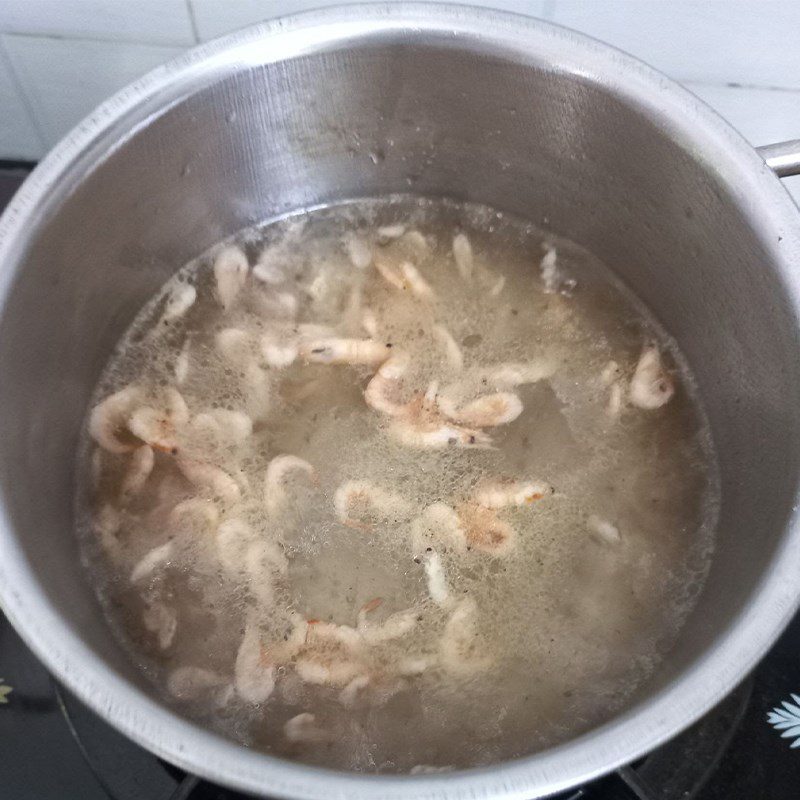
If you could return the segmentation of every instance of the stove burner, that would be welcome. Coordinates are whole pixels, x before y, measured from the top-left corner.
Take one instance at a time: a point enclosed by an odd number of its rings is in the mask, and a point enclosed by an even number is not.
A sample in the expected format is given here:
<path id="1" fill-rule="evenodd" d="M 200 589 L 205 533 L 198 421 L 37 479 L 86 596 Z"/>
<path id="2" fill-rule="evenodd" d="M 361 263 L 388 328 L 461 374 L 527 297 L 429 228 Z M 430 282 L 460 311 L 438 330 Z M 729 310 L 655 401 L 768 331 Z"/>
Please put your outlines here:
<path id="1" fill-rule="evenodd" d="M 585 787 L 559 795 L 557 800 L 694 800 L 717 766 L 743 717 L 752 693 L 752 681 L 748 681 L 690 729 L 630 767 L 625 767 Z M 99 781 L 113 800 L 244 800 L 241 794 L 218 787 L 166 764 L 133 743 L 109 726 L 62 687 L 54 685 L 59 705 L 80 749 Z"/>

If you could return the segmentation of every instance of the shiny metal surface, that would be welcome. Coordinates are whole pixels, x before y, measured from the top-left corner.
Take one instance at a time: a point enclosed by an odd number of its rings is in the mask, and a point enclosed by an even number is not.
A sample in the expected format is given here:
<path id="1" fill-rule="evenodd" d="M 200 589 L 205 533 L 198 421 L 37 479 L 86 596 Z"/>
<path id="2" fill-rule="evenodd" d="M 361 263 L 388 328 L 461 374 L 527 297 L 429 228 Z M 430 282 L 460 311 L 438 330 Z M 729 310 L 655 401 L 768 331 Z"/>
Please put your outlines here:
<path id="1" fill-rule="evenodd" d="M 773 171 L 780 177 L 786 177 L 800 175 L 800 139 L 759 146 L 757 151 Z"/>
<path id="2" fill-rule="evenodd" d="M 327 10 L 265 24 L 198 48 L 125 89 L 84 121 L 37 167 L 0 222 L 0 599 L 9 617 L 33 650 L 77 695 L 131 738 L 184 769 L 249 792 L 296 798 L 534 798 L 575 785 L 638 757 L 688 725 L 733 688 L 767 649 L 797 608 L 800 538 L 796 509 L 800 460 L 800 361 L 798 357 L 800 214 L 775 175 L 741 137 L 691 94 L 639 62 L 593 40 L 535 20 L 482 10 L 400 3 Z M 89 393 L 112 347 L 139 307 L 175 269 L 220 238 L 266 217 L 308 205 L 399 190 L 481 201 L 526 217 L 586 245 L 615 269 L 676 335 L 697 376 L 721 458 L 723 501 L 716 557 L 698 607 L 653 681 L 613 721 L 557 748 L 493 767 L 416 778 L 363 776 L 314 769 L 255 753 L 201 729 L 162 705 L 111 636 L 83 570 L 72 530 L 75 448 Z"/>

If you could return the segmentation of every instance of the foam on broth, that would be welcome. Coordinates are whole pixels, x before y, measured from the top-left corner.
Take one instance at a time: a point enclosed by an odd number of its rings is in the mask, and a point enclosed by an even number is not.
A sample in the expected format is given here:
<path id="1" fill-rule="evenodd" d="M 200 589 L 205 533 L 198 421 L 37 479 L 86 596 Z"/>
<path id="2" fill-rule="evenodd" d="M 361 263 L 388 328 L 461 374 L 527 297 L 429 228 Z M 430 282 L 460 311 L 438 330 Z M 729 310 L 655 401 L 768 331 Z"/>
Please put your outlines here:
<path id="1" fill-rule="evenodd" d="M 361 771 L 421 771 L 483 764 L 536 751 L 574 736 L 612 716 L 654 671 L 694 604 L 711 556 L 718 495 L 713 446 L 688 368 L 673 343 L 643 307 L 585 249 L 483 206 L 395 198 L 319 210 L 243 232 L 182 269 L 141 312 L 115 351 L 96 390 L 95 404 L 133 386 L 94 413 L 83 445 L 79 507 L 85 558 L 110 620 L 136 662 L 184 713 L 254 748 L 317 764 Z M 676 393 L 656 409 L 631 404 L 630 385 L 645 342 L 656 341 Z M 379 409 L 365 402 L 365 389 L 391 357 L 402 369 L 383 384 Z M 484 399 L 515 394 L 524 410 L 504 424 L 476 424 L 514 414 Z M 370 364 L 325 363 L 343 353 Z"/>

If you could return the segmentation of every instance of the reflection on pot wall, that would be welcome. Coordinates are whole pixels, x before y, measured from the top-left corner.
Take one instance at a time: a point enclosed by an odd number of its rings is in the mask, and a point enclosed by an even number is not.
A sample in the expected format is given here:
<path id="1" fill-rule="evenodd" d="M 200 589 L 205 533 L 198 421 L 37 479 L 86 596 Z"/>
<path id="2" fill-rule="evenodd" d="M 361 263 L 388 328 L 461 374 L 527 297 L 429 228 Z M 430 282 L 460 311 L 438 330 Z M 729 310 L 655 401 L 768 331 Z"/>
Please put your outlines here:
<path id="1" fill-rule="evenodd" d="M 0 0 L 0 159 L 37 160 L 98 103 L 140 75 L 196 44 L 257 21 L 301 10 L 336 4 L 331 0 L 139 0 L 129 3 L 118 0 Z M 795 46 L 794 33 L 800 26 L 800 5 L 792 0 L 771 0 L 766 14 L 762 0 L 728 0 L 724 3 L 711 3 L 706 0 L 678 0 L 670 3 L 647 0 L 459 0 L 471 4 L 506 9 L 541 17 L 577 29 L 628 51 L 684 83 L 731 122 L 754 145 L 800 136 L 800 50 Z M 800 200 L 800 177 L 786 182 Z"/>

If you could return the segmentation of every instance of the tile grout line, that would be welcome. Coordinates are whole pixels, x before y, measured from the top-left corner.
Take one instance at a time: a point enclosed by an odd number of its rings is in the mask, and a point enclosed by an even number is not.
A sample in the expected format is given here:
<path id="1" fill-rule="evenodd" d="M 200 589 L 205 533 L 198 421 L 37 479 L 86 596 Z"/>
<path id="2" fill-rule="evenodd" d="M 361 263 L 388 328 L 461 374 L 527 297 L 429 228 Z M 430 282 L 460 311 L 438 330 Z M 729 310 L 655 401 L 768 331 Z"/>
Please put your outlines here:
<path id="1" fill-rule="evenodd" d="M 187 10 L 193 35 L 195 40 L 195 44 L 201 43 L 193 3 L 189 0 L 184 0 Z"/>
<path id="2" fill-rule="evenodd" d="M 10 56 L 6 48 L 5 42 L 6 34 L 0 33 L 0 62 L 3 62 L 7 69 L 14 87 L 20 99 L 20 101 L 27 113 L 38 141 L 36 143 L 40 152 L 40 158 L 46 154 L 51 147 L 46 142 L 41 121 L 36 113 Z"/>
<path id="3" fill-rule="evenodd" d="M 755 91 L 770 92 L 778 94 L 785 93 L 789 94 L 796 93 L 800 93 L 800 86 L 780 86 L 765 84 L 760 84 L 746 83 L 734 81 L 713 81 L 690 78 L 672 78 L 683 85 L 689 84 L 698 86 L 736 90 Z"/>
<path id="4" fill-rule="evenodd" d="M 0 29 L 0 36 L 21 39 L 46 39 L 56 41 L 62 41 L 97 42 L 106 44 L 135 45 L 141 45 L 155 47 L 179 47 L 188 48 L 194 46 L 198 41 L 189 42 L 175 40 L 165 41 L 156 41 L 149 39 L 140 39 L 124 37 L 105 37 L 98 35 L 88 35 L 48 33 L 29 31 L 8 31 Z M 192 36 L 196 38 L 192 16 Z"/>

